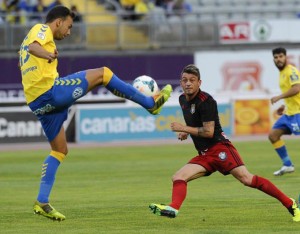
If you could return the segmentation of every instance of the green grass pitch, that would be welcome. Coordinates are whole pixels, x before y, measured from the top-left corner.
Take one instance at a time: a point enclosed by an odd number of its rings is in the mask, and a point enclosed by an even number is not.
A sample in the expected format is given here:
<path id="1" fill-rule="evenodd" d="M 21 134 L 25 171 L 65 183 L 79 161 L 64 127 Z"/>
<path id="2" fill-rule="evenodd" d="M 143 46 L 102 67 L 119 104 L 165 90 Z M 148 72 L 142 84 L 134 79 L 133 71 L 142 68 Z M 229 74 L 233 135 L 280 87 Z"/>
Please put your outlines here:
<path id="1" fill-rule="evenodd" d="M 156 216 L 149 212 L 148 205 L 153 202 L 158 203 L 169 203 L 171 196 L 171 176 L 192 157 L 197 154 L 192 144 L 179 144 L 168 145 L 125 147 L 108 147 L 71 149 L 67 158 L 60 167 L 56 179 L 56 183 L 51 196 L 51 204 L 66 215 L 67 219 L 62 222 L 54 222 L 41 216 L 33 215 L 32 206 L 37 194 L 42 163 L 49 150 L 4 152 L 0 152 L 0 233 L 28 234 L 35 233 L 67 234 L 98 233 L 126 233 L 130 234 L 139 233 L 222 233 L 226 234 L 255 233 L 300 233 L 300 223 L 294 223 L 288 211 L 276 200 L 257 190 L 246 187 L 241 184 L 230 175 L 225 177 L 219 173 L 193 181 L 189 183 L 187 197 L 181 209 L 178 217 L 174 219 Z M 293 173 L 277 178 L 271 174 L 281 166 L 280 160 L 268 141 L 257 142 L 234 142 L 250 172 L 269 179 L 287 194 L 292 197 L 297 198 L 300 191 L 300 153 L 299 140 L 286 140 L 287 146 L 297 170 Z"/>

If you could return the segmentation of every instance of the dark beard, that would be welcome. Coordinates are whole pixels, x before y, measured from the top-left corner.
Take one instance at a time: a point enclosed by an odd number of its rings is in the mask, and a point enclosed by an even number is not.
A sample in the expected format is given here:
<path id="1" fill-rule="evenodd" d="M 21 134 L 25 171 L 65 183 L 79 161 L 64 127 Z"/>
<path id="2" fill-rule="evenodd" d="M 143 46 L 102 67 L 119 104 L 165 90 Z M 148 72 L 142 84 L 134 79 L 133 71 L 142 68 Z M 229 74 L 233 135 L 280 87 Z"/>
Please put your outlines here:
<path id="1" fill-rule="evenodd" d="M 276 66 L 279 70 L 283 70 L 286 65 L 286 63 L 282 64 L 284 65 L 279 65 L 275 64 Z"/>

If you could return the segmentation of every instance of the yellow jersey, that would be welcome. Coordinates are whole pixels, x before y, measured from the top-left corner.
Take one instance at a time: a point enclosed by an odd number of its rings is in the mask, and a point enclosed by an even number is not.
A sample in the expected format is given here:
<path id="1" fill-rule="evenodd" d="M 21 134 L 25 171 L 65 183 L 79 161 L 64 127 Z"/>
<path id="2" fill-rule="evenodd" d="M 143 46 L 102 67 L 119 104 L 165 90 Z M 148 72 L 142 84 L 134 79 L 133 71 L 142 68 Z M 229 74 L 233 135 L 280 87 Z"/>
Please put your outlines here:
<path id="1" fill-rule="evenodd" d="M 294 84 L 300 84 L 299 73 L 298 69 L 291 65 L 287 65 L 282 71 L 280 71 L 279 85 L 282 93 L 284 93 L 288 91 Z M 290 116 L 290 115 L 294 115 L 300 113 L 300 93 L 299 93 L 291 97 L 287 98 L 284 99 L 284 100 L 286 107 L 286 113 L 284 113 Z"/>
<path id="2" fill-rule="evenodd" d="M 23 88 L 27 104 L 31 103 L 33 101 L 52 87 L 56 78 L 59 76 L 57 70 L 57 59 L 50 63 L 45 59 L 37 57 L 29 53 L 28 49 L 30 44 L 36 41 L 46 50 L 51 53 L 54 53 L 56 46 L 54 41 L 53 34 L 49 26 L 44 24 L 35 24 L 31 29 L 27 35 L 24 39 L 21 45 L 19 53 L 19 63 L 21 71 Z"/>

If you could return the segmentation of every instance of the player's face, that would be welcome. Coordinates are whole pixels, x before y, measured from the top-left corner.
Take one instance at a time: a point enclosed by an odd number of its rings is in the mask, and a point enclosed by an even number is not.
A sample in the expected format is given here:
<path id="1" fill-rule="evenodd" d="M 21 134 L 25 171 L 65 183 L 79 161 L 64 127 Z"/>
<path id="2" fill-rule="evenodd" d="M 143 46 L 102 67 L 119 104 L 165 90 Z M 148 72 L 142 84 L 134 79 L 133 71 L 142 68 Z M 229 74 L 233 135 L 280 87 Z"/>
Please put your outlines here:
<path id="1" fill-rule="evenodd" d="M 273 57 L 274 62 L 276 66 L 279 70 L 282 70 L 286 65 L 286 55 L 282 54 L 284 53 L 280 53 L 278 54 L 274 54 Z"/>
<path id="2" fill-rule="evenodd" d="M 63 39 L 71 34 L 71 30 L 73 22 L 73 20 L 69 15 L 65 20 L 61 19 L 57 19 L 57 29 L 55 33 L 54 34 L 54 39 L 59 40 L 63 40 Z"/>
<path id="3" fill-rule="evenodd" d="M 201 83 L 201 81 L 196 75 L 187 73 L 183 73 L 181 77 L 180 83 L 182 88 L 185 95 L 191 97 L 189 98 L 193 98 L 196 95 L 199 90 Z"/>

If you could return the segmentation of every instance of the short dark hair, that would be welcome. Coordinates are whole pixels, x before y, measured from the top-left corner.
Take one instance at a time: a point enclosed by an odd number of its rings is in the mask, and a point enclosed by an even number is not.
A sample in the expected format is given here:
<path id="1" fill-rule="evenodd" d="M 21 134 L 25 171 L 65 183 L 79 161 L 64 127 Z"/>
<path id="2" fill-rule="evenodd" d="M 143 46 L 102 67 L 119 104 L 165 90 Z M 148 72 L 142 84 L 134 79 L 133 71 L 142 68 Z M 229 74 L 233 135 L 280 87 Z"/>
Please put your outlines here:
<path id="1" fill-rule="evenodd" d="M 181 73 L 181 74 L 185 73 L 192 74 L 198 77 L 199 81 L 201 79 L 200 72 L 198 68 L 199 67 L 195 67 L 197 66 L 193 64 L 190 64 L 185 67 L 183 69 Z"/>
<path id="2" fill-rule="evenodd" d="M 279 47 L 272 50 L 273 57 L 275 54 L 279 54 L 284 53 L 282 54 L 286 55 L 286 49 L 282 47 Z"/>
<path id="3" fill-rule="evenodd" d="M 53 7 L 47 14 L 46 19 L 46 23 L 50 23 L 54 21 L 56 19 L 61 18 L 65 20 L 69 15 L 73 20 L 75 17 L 75 13 L 73 12 L 68 8 L 64 6 L 60 5 L 57 6 Z"/>

